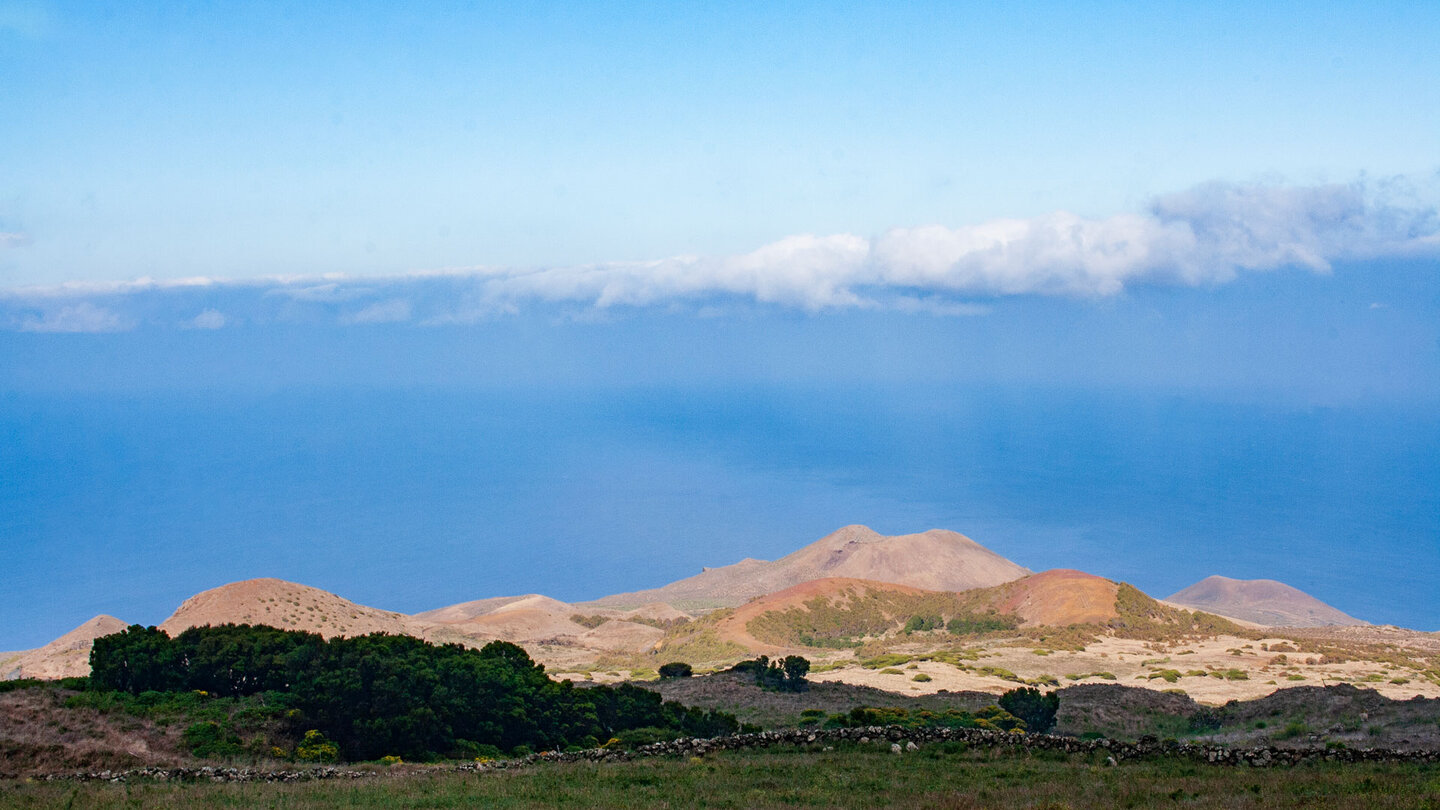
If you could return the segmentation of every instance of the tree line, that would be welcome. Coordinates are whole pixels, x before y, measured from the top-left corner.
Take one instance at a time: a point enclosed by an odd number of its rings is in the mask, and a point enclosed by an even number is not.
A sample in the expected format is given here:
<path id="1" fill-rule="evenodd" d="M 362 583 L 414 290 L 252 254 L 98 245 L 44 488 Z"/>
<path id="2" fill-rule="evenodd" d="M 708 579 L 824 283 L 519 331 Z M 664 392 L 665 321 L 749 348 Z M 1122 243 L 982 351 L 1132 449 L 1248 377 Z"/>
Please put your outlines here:
<path id="1" fill-rule="evenodd" d="M 318 634 L 243 624 L 191 628 L 172 638 L 157 628 L 134 625 L 119 633 L 97 639 L 91 651 L 91 687 L 132 693 L 191 691 L 234 697 L 264 693 L 286 706 L 295 729 L 315 729 L 337 744 L 345 758 L 360 760 L 396 755 L 411 759 L 472 756 L 597 746 L 624 732 L 648 728 L 661 735 L 715 736 L 740 730 L 734 715 L 663 701 L 658 694 L 632 685 L 577 687 L 568 681 L 555 682 L 518 645 L 495 641 L 478 650 L 455 644 L 437 645 L 413 637 L 379 634 L 326 640 Z"/>

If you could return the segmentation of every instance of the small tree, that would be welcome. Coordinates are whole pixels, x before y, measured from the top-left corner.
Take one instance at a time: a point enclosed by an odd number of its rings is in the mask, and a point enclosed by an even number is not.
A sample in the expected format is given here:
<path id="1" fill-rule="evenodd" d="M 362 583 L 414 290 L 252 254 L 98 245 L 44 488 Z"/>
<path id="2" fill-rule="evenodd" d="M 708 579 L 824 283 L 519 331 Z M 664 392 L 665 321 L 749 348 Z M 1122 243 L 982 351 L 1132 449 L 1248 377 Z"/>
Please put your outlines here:
<path id="1" fill-rule="evenodd" d="M 1037 688 L 1023 687 L 1006 692 L 999 700 L 999 706 L 1024 722 L 1028 731 L 1035 733 L 1046 733 L 1054 727 L 1060 699 L 1055 693 L 1043 694 Z"/>
<path id="2" fill-rule="evenodd" d="M 658 670 L 659 676 L 664 679 L 690 677 L 693 675 L 693 670 L 690 664 L 682 662 L 673 662 L 662 665 Z"/>
<path id="3" fill-rule="evenodd" d="M 806 677 L 810 667 L 810 661 L 800 656 L 792 656 L 772 661 L 768 656 L 762 655 L 754 659 L 740 662 L 731 667 L 731 672 L 748 673 L 753 674 L 757 685 L 764 689 L 779 691 L 802 692 L 808 688 Z"/>
<path id="4" fill-rule="evenodd" d="M 790 691 L 804 691 L 807 686 L 806 676 L 810 668 L 810 662 L 803 656 L 788 656 L 780 663 L 785 675 L 785 690 Z"/>

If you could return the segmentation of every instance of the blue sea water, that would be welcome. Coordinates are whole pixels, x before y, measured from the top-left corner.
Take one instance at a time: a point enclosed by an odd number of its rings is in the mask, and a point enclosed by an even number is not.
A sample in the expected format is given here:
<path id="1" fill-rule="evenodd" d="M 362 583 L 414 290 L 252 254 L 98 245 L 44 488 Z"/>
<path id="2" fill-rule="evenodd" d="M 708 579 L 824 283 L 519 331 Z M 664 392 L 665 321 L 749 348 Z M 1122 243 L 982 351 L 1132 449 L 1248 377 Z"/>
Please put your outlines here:
<path id="1" fill-rule="evenodd" d="M 1284 580 L 1362 619 L 1440 629 L 1440 415 L 1422 407 L 1257 405 L 1184 395 L 1049 390 L 1038 386 L 796 384 L 708 387 L 701 385 L 516 389 L 334 387 L 314 390 L 0 393 L 0 618 L 0 650 L 35 647 L 102 611 L 132 622 L 157 623 L 194 592 L 235 580 L 269 575 L 313 585 L 369 605 L 409 612 L 482 597 L 538 591 L 569 601 L 658 585 L 745 557 L 776 558 L 851 522 L 898 534 L 938 527 L 958 530 L 1032 570 L 1073 567 L 1127 582 L 1161 598 L 1209 574 Z"/>

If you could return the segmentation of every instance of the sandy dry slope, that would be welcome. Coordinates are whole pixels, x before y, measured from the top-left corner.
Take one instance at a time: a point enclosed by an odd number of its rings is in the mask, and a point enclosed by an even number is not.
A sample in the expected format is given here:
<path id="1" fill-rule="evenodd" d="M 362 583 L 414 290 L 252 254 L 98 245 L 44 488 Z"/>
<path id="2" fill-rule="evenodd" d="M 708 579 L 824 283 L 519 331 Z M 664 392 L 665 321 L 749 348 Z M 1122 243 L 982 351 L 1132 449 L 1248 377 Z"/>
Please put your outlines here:
<path id="1" fill-rule="evenodd" d="M 652 606 L 634 611 L 583 611 L 575 606 L 541 595 L 531 594 L 518 597 L 504 597 L 474 601 L 417 614 L 414 619 L 428 621 L 425 637 L 437 640 L 460 640 L 464 643 L 479 643 L 490 640 L 503 640 L 526 646 L 533 657 L 544 662 L 573 666 L 604 653 L 621 652 L 643 652 L 650 649 L 665 633 L 659 628 L 628 620 L 632 618 L 688 619 L 688 615 L 663 606 Z M 589 616 L 602 615 L 608 619 L 594 628 L 573 620 L 580 615 Z"/>
<path id="2" fill-rule="evenodd" d="M 1188 607 L 1269 626 L 1312 627 L 1362 625 L 1367 623 L 1348 615 L 1295 588 L 1273 580 L 1238 580 L 1216 575 L 1209 577 L 1170 596 L 1165 601 Z"/>
<path id="3" fill-rule="evenodd" d="M 320 589 L 276 579 L 265 578 L 241 581 L 205 591 L 186 600 L 159 628 L 173 637 L 191 627 L 226 624 L 262 624 L 289 630 L 313 632 L 326 637 L 363 635 L 376 632 L 418 635 L 424 626 L 403 614 L 366 607 Z"/>
<path id="4" fill-rule="evenodd" d="M 22 654 L 6 663 L 4 671 L 0 676 L 6 679 L 19 678 L 45 678 L 49 679 L 89 675 L 89 654 L 94 639 L 124 630 L 127 625 L 118 619 L 104 614 L 93 618 L 43 647 Z"/>
<path id="5" fill-rule="evenodd" d="M 774 562 L 748 559 L 730 566 L 706 569 L 700 574 L 657 589 L 613 595 L 589 604 L 616 606 L 663 602 L 684 607 L 690 605 L 737 606 L 752 598 L 817 579 L 840 577 L 899 584 L 937 591 L 958 591 L 990 586 L 1017 579 L 1031 572 L 955 532 L 939 530 L 900 536 L 883 536 L 864 526 L 848 526 Z"/>
<path id="6" fill-rule="evenodd" d="M 992 673 L 1004 670 L 1026 680 L 1050 676 L 1064 685 L 1076 683 L 1113 683 L 1159 690 L 1177 690 L 1204 704 L 1219 705 L 1233 699 L 1255 699 L 1284 687 L 1357 683 L 1395 700 L 1440 697 L 1440 685 L 1413 672 L 1362 659 L 1330 664 L 1312 655 L 1273 652 L 1294 643 L 1281 638 L 1255 639 L 1222 636 L 1170 644 L 1106 637 L 1080 651 L 1043 650 L 1038 655 L 1034 647 L 987 645 L 969 670 L 936 661 L 919 661 L 896 668 L 866 669 L 855 664 L 814 675 L 815 679 L 876 687 L 911 694 L 968 690 L 1001 693 L 1017 686 L 1016 682 Z M 896 650 L 924 656 L 927 645 L 919 642 Z M 1244 671 L 1244 679 L 1217 677 L 1209 672 Z M 1172 669 L 1182 676 L 1172 682 L 1152 675 Z M 930 680 L 916 683 L 912 677 L 923 672 Z"/>

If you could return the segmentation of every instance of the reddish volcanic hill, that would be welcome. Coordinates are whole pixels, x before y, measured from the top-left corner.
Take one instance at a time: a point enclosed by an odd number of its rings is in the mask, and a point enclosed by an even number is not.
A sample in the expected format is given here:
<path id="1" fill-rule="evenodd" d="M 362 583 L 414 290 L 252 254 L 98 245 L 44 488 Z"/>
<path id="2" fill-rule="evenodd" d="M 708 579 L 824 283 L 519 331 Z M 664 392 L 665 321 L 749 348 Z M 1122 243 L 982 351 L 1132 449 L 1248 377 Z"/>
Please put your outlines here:
<path id="1" fill-rule="evenodd" d="M 1168 597 L 1165 601 L 1191 608 L 1269 626 L 1317 627 L 1364 625 L 1368 623 L 1346 614 L 1295 588 L 1273 580 L 1238 580 L 1216 575 L 1211 576 Z"/>
<path id="2" fill-rule="evenodd" d="M 1025 625 L 1060 626 L 1075 624 L 1103 624 L 1117 617 L 1116 600 L 1119 585 L 1109 580 L 1076 570 L 1052 569 L 986 590 L 988 605 L 999 612 L 1018 615 Z"/>
<path id="3" fill-rule="evenodd" d="M 917 534 L 885 536 L 859 525 L 846 527 L 773 562 L 748 559 L 729 566 L 705 569 L 702 573 L 657 589 L 609 596 L 589 604 L 597 606 L 615 606 L 662 602 L 685 608 L 708 608 L 740 605 L 750 599 L 817 579 L 846 578 L 897 584 L 936 591 L 959 591 L 991 586 L 1023 577 L 1031 572 L 954 531 L 932 530 Z"/>

